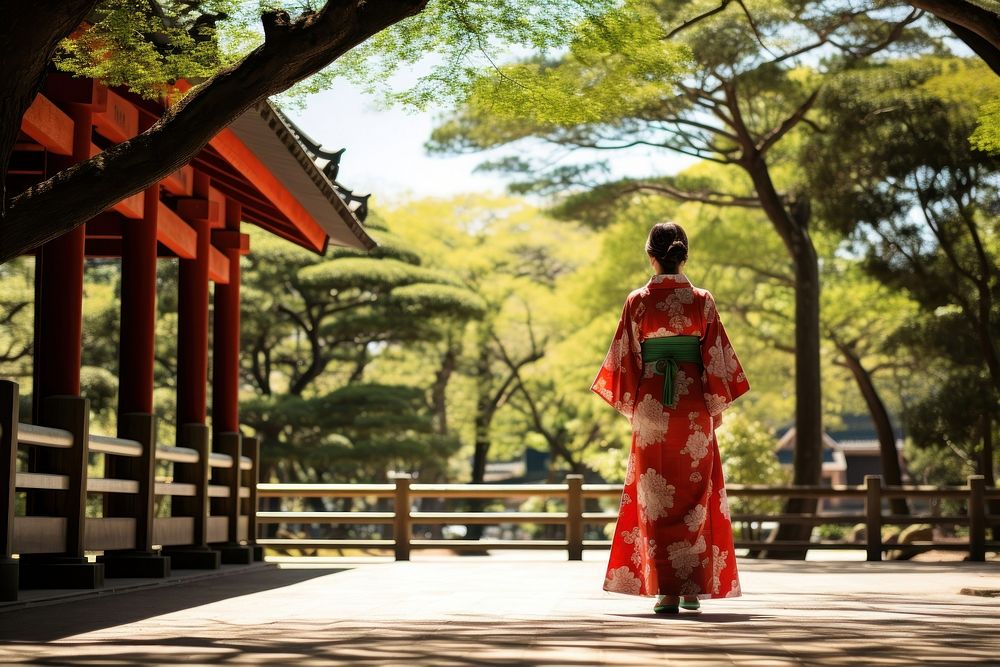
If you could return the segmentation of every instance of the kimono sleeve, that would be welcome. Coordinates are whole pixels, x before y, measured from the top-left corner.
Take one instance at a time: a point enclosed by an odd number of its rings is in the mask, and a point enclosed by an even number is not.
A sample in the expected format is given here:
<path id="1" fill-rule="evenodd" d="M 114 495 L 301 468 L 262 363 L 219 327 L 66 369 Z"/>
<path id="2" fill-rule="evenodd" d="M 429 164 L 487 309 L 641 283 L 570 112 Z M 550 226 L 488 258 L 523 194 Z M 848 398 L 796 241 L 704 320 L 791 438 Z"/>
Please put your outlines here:
<path id="1" fill-rule="evenodd" d="M 590 389 L 631 421 L 634 406 L 635 396 L 642 373 L 641 354 L 637 326 L 631 317 L 629 305 L 627 301 L 609 350 L 596 378 Z"/>
<path id="2" fill-rule="evenodd" d="M 704 333 L 701 343 L 701 352 L 704 370 L 703 377 L 704 399 L 710 415 L 714 417 L 720 415 L 737 398 L 747 392 L 750 388 L 746 375 L 734 351 L 718 313 L 714 299 L 710 293 L 706 293 L 703 315 Z"/>

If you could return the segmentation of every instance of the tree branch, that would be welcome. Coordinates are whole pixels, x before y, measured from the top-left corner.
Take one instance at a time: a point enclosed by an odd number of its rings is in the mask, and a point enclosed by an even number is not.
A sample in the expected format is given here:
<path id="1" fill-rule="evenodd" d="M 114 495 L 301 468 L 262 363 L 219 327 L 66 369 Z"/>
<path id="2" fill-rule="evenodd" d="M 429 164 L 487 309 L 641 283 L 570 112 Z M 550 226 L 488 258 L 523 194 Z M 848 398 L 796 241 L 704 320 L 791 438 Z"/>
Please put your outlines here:
<path id="1" fill-rule="evenodd" d="M 719 6 L 705 12 L 683 22 L 677 27 L 670 31 L 665 37 L 665 39 L 671 39 L 684 30 L 712 16 L 725 10 L 731 2 L 731 0 L 722 0 Z"/>
<path id="2" fill-rule="evenodd" d="M 652 192 L 664 195 L 681 201 L 696 202 L 717 206 L 729 206 L 749 208 L 760 208 L 760 202 L 756 198 L 744 197 L 731 194 L 711 191 L 695 192 L 687 192 L 662 183 L 636 182 L 622 188 L 620 194 L 626 194 L 637 192 Z"/>
<path id="3" fill-rule="evenodd" d="M 318 12 L 307 12 L 292 22 L 283 12 L 267 11 L 262 19 L 266 40 L 238 63 L 223 70 L 195 88 L 145 132 L 61 172 L 14 198 L 0 228 L 0 263 L 66 233 L 123 198 L 135 194 L 186 164 L 221 130 L 249 108 L 327 66 L 355 46 L 390 25 L 422 10 L 428 0 L 330 1 Z"/>
<path id="4" fill-rule="evenodd" d="M 777 126 L 765 134 L 758 142 L 756 147 L 759 154 L 765 154 L 772 146 L 784 136 L 800 122 L 812 107 L 817 100 L 820 90 L 818 87 L 809 96 L 796 110 Z"/>
<path id="5" fill-rule="evenodd" d="M 975 3 L 964 0 L 907 0 L 909 4 L 916 8 L 929 12 L 949 24 L 953 24 L 973 33 L 992 46 L 994 50 L 1000 52 L 1000 15 Z"/>

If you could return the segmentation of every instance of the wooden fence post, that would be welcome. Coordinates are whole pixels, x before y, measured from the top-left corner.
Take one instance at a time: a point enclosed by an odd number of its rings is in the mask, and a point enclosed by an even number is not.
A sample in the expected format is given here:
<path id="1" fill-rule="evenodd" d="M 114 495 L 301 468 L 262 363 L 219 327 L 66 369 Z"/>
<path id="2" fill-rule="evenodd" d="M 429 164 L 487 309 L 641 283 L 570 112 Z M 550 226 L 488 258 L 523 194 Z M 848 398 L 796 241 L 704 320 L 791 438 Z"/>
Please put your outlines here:
<path id="1" fill-rule="evenodd" d="M 130 517 L 135 519 L 135 537 L 133 550 L 109 551 L 97 559 L 105 565 L 105 575 L 110 578 L 127 577 L 140 577 L 163 578 L 170 576 L 170 559 L 153 552 L 156 448 L 156 416 L 146 413 L 127 413 L 119 415 L 118 437 L 137 441 L 143 446 L 143 454 L 139 457 L 105 455 L 105 471 L 107 476 L 138 481 L 138 494 L 105 494 L 105 516 Z"/>
<path id="2" fill-rule="evenodd" d="M 36 491 L 29 495 L 27 511 L 32 515 L 62 517 L 66 519 L 65 542 L 63 553 L 22 555 L 19 566 L 21 588 L 64 588 L 91 589 L 103 587 L 104 578 L 104 564 L 88 562 L 84 554 L 86 523 L 85 514 L 87 490 L 89 440 L 89 400 L 78 396 L 53 396 L 44 399 L 41 404 L 40 425 L 66 430 L 72 434 L 73 442 L 71 447 L 64 449 L 34 447 L 29 455 L 29 465 L 34 472 L 66 475 L 69 487 L 63 491 Z"/>
<path id="3" fill-rule="evenodd" d="M 566 532 L 568 547 L 568 561 L 581 561 L 583 554 L 583 523 L 582 519 L 583 509 L 583 497 L 582 492 L 583 476 L 579 474 L 568 474 L 566 478 L 567 488 L 567 525 Z"/>
<path id="4" fill-rule="evenodd" d="M 243 472 L 244 481 L 249 490 L 249 497 L 246 502 L 247 512 L 247 528 L 246 541 L 253 553 L 254 561 L 264 561 L 263 548 L 256 544 L 258 533 L 257 523 L 258 499 L 258 484 L 260 480 L 260 440 L 255 437 L 243 437 L 243 451 L 252 461 L 251 469 Z"/>
<path id="5" fill-rule="evenodd" d="M 192 542 L 188 545 L 171 547 L 164 550 L 165 555 L 170 556 L 172 569 L 218 569 L 221 564 L 221 553 L 207 547 L 208 518 L 210 514 L 210 501 L 208 490 L 211 471 L 210 456 L 209 429 L 205 424 L 190 423 L 179 426 L 177 434 L 177 445 L 188 447 L 197 451 L 198 461 L 190 464 L 174 464 L 174 481 L 195 485 L 195 497 L 172 497 L 171 512 L 173 516 L 193 517 Z"/>
<path id="6" fill-rule="evenodd" d="M 15 509 L 16 463 L 18 444 L 19 402 L 19 387 L 17 383 L 5 380 L 0 382 L 0 488 L 4 501 L 3 508 L 0 512 L 0 601 L 14 601 L 18 599 L 18 561 L 12 558 L 13 552 L 13 533 Z"/>
<path id="7" fill-rule="evenodd" d="M 395 485 L 394 506 L 394 524 L 393 535 L 395 546 L 395 561 L 408 561 L 410 557 L 411 522 L 410 515 L 410 492 L 411 476 L 407 474 L 397 474 L 394 478 Z"/>
<path id="8" fill-rule="evenodd" d="M 969 561 L 985 561 L 985 479 L 983 475 L 973 475 L 968 477 L 969 495 L 967 509 L 969 520 Z"/>
<path id="9" fill-rule="evenodd" d="M 882 545 L 881 532 L 882 524 L 881 501 L 881 477 L 877 475 L 866 475 L 864 479 L 866 492 L 865 508 L 866 518 L 867 561 L 882 561 Z"/>
<path id="10" fill-rule="evenodd" d="M 213 473 L 216 483 L 228 487 L 229 495 L 217 501 L 227 521 L 227 538 L 225 543 L 212 547 L 221 553 L 222 564 L 248 564 L 254 561 L 251 548 L 239 544 L 239 525 L 241 501 L 240 492 L 242 473 L 240 466 L 242 453 L 242 435 L 238 432 L 215 433 L 213 449 L 230 457 L 233 463 L 231 468 L 216 468 Z"/>

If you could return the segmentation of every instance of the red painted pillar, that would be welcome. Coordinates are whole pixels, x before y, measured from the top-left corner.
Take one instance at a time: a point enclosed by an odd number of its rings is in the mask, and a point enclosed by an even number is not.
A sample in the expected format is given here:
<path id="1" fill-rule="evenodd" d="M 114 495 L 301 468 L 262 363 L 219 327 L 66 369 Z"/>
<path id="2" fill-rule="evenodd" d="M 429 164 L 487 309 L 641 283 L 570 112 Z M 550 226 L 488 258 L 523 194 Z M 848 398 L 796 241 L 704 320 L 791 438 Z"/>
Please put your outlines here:
<path id="1" fill-rule="evenodd" d="M 178 425 L 191 424 L 205 424 L 206 414 L 208 351 L 209 263 L 210 225 L 207 220 L 196 220 L 189 223 L 197 232 L 197 251 L 194 259 L 180 259 L 179 283 L 177 357 L 178 361 L 176 409 Z"/>
<path id="2" fill-rule="evenodd" d="M 36 420 L 42 399 L 56 395 L 80 395 L 80 382 L 85 225 L 81 226 L 42 246 L 36 255 L 36 299 L 33 400 Z M 72 162 L 79 162 L 90 157 L 92 133 L 92 111 L 85 107 L 75 107 L 72 112 L 74 122 Z"/>
<path id="3" fill-rule="evenodd" d="M 240 271 L 241 239 L 239 228 L 242 211 L 240 203 L 229 199 L 226 205 L 226 231 L 217 235 L 217 245 L 229 261 L 229 284 L 215 284 L 214 303 L 213 363 L 213 427 L 216 433 L 237 432 L 239 428 L 238 401 L 240 337 Z"/>
<path id="4" fill-rule="evenodd" d="M 123 229 L 119 372 L 119 414 L 140 413 L 151 414 L 153 410 L 153 385 L 156 309 L 157 241 L 159 184 L 146 188 L 144 195 L 144 219 L 126 222 Z"/>

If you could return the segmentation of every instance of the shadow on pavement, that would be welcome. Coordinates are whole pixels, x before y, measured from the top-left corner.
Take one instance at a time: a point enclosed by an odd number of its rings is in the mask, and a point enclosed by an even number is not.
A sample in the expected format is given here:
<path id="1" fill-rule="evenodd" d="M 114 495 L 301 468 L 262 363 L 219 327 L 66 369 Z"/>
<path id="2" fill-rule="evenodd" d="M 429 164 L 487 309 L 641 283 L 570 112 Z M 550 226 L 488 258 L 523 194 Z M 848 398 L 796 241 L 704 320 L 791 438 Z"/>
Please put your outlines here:
<path id="1" fill-rule="evenodd" d="M 236 597 L 288 586 L 319 577 L 344 571 L 349 568 L 311 569 L 290 569 L 269 568 L 245 574 L 233 574 L 161 587 L 68 602 L 36 606 L 0 614 L 0 642 L 47 642 L 66 637 L 120 625 Z"/>
<path id="2" fill-rule="evenodd" d="M 466 667 L 493 665 L 568 665 L 587 667 L 606 664 L 639 665 L 689 664 L 854 665 L 971 664 L 996 665 L 998 642 L 986 633 L 987 627 L 966 624 L 960 617 L 932 613 L 920 623 L 884 617 L 842 619 L 816 617 L 790 623 L 788 618 L 733 614 L 704 614 L 697 626 L 683 622 L 645 621 L 642 615 L 617 614 L 609 617 L 414 621 L 388 620 L 309 622 L 294 620 L 271 626 L 248 627 L 222 623 L 212 626 L 210 636 L 165 638 L 130 642 L 123 639 L 61 642 L 48 646 L 44 656 L 26 646 L 0 656 L 42 664 L 77 666 L 107 664 L 126 666 L 200 664 L 440 665 Z M 710 627 L 721 618 L 729 623 L 717 629 Z"/>

